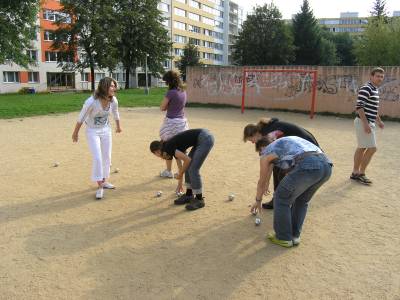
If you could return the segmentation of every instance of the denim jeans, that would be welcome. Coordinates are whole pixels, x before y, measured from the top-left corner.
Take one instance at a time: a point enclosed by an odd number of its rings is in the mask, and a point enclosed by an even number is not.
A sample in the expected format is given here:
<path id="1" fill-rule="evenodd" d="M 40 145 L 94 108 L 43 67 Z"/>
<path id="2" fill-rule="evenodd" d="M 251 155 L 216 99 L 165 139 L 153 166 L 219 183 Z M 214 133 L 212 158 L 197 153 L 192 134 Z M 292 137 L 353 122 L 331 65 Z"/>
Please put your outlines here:
<path id="1" fill-rule="evenodd" d="M 296 237 L 300 237 L 302 227 L 307 211 L 308 203 L 319 188 L 330 178 L 332 171 L 332 165 L 324 154 L 318 155 L 314 155 L 308 156 L 298 162 L 295 166 L 280 183 L 274 194 L 274 230 L 278 239 L 289 241 Z"/>
<path id="2" fill-rule="evenodd" d="M 198 137 L 197 145 L 192 148 L 188 155 L 191 159 L 191 163 L 185 173 L 185 184 L 187 188 L 191 188 L 194 194 L 198 194 L 202 193 L 202 182 L 200 173 L 200 169 L 202 165 L 209 153 L 214 144 L 214 137 L 207 129 L 203 129 L 200 133 Z"/>

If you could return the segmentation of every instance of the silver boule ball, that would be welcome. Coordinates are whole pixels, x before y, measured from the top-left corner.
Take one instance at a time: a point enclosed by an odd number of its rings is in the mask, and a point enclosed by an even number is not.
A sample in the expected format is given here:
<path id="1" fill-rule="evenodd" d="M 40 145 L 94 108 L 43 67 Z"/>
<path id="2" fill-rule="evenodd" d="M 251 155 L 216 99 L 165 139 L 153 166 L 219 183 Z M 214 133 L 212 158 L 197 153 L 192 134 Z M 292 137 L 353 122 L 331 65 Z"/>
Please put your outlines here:
<path id="1" fill-rule="evenodd" d="M 58 162 L 54 162 L 53 166 L 56 167 L 57 167 L 61 164 Z"/>
<path id="2" fill-rule="evenodd" d="M 120 169 L 119 168 L 115 168 L 114 173 L 119 173 Z"/>
<path id="3" fill-rule="evenodd" d="M 228 197 L 229 201 L 233 201 L 235 199 L 235 195 L 234 194 L 230 194 Z"/>
<path id="4" fill-rule="evenodd" d="M 256 219 L 255 217 L 255 225 L 257 226 L 261 224 L 261 219 L 257 217 Z"/>
<path id="5" fill-rule="evenodd" d="M 162 191 L 158 191 L 156 195 L 157 197 L 161 197 L 162 195 Z"/>

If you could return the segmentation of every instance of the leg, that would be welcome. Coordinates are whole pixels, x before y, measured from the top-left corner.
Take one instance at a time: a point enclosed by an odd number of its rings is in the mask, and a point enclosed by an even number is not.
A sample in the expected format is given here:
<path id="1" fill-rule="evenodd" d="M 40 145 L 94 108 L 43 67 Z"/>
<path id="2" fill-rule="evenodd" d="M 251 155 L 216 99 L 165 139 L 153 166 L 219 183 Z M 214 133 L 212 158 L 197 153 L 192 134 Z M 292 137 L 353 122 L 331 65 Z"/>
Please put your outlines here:
<path id="1" fill-rule="evenodd" d="M 302 194 L 298 197 L 292 207 L 292 234 L 294 238 L 299 238 L 301 233 L 302 226 L 307 212 L 309 202 L 318 189 L 326 182 L 327 182 L 330 177 L 332 172 L 332 167 L 327 164 L 323 168 L 323 173 L 321 179 L 316 183 L 310 187 Z"/>
<path id="2" fill-rule="evenodd" d="M 371 160 L 373 155 L 376 153 L 377 149 L 378 148 L 375 147 L 371 148 L 367 148 L 366 151 L 365 151 L 361 161 L 359 171 L 360 171 L 359 174 L 365 174 L 366 169 L 369 164 Z"/>
<path id="3" fill-rule="evenodd" d="M 91 179 L 99 184 L 99 182 L 102 183 L 104 177 L 103 174 L 102 157 L 101 153 L 100 138 L 96 133 L 95 131 L 88 130 L 87 133 L 87 139 L 90 151 L 91 151 L 93 161 L 92 168 L 92 174 Z"/>
<path id="4" fill-rule="evenodd" d="M 357 148 L 354 154 L 353 175 L 354 174 L 360 174 L 360 169 L 361 163 L 363 159 L 364 154 L 366 150 L 366 148 Z"/>
<path id="5" fill-rule="evenodd" d="M 170 173 L 171 172 L 172 166 L 172 160 L 166 160 L 166 171 L 167 169 Z"/>
<path id="6" fill-rule="evenodd" d="M 104 134 L 100 136 L 100 142 L 102 158 L 103 176 L 103 180 L 105 181 L 109 178 L 110 174 L 111 159 L 112 147 L 112 136 L 111 131 L 112 130 L 109 129 L 105 130 Z"/>

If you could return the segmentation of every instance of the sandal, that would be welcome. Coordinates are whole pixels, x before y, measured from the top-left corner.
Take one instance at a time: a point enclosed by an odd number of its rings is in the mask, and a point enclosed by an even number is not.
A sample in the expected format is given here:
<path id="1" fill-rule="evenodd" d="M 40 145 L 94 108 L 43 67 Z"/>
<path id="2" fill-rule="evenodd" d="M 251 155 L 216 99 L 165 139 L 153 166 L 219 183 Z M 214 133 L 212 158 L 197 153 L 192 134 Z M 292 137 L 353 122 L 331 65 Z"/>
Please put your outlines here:
<path id="1" fill-rule="evenodd" d="M 372 184 L 372 181 L 371 180 L 367 178 L 365 174 L 359 174 L 358 178 L 356 179 L 360 182 L 364 184 L 368 185 Z"/>

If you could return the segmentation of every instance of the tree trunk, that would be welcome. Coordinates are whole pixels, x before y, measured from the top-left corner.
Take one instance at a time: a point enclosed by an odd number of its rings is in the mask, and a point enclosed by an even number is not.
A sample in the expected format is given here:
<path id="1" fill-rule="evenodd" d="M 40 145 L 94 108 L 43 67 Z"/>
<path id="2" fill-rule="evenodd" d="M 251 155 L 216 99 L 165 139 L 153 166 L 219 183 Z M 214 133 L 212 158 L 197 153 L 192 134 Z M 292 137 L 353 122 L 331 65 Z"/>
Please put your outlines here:
<path id="1" fill-rule="evenodd" d="M 91 90 L 94 91 L 95 89 L 95 77 L 94 66 L 92 65 L 90 66 L 91 80 Z"/>
<path id="2" fill-rule="evenodd" d="M 126 76 L 125 81 L 125 89 L 129 89 L 130 73 L 130 69 L 129 67 L 125 67 L 125 72 Z"/>

